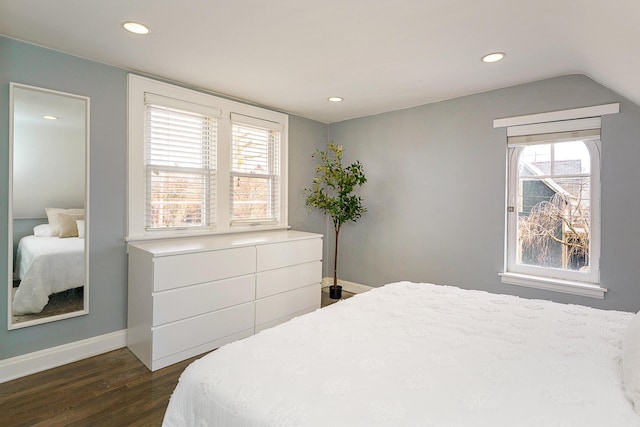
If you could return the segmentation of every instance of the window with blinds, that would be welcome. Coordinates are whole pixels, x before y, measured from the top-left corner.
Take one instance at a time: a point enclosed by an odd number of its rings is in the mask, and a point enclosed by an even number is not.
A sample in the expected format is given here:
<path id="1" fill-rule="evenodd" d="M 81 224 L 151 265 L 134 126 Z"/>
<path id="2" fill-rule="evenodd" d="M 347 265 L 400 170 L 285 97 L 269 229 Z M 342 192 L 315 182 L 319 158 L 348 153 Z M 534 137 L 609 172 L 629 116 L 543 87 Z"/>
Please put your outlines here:
<path id="1" fill-rule="evenodd" d="M 213 228 L 215 223 L 217 119 L 214 114 L 203 113 L 195 104 L 192 109 L 185 102 L 176 109 L 160 97 L 146 97 L 145 138 L 145 171 L 146 175 L 145 210 L 145 229 L 150 230 L 196 228 Z"/>
<path id="2" fill-rule="evenodd" d="M 230 184 L 230 224 L 247 223 L 259 223 L 278 222 L 279 216 L 280 196 L 279 192 L 280 168 L 280 147 L 281 125 L 232 113 L 232 130 Z"/>
<path id="3" fill-rule="evenodd" d="M 287 204 L 288 164 L 288 115 L 134 75 L 128 75 L 128 151 L 127 240 L 181 237 L 280 229 L 288 228 Z"/>

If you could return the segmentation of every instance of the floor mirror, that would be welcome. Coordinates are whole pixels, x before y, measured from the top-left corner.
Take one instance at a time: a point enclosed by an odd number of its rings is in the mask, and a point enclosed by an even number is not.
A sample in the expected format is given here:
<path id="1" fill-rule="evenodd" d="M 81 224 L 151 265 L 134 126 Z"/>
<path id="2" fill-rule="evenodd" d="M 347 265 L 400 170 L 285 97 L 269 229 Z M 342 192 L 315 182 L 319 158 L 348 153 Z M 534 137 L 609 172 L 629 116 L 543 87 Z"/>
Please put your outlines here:
<path id="1" fill-rule="evenodd" d="M 8 329 L 16 329 L 87 314 L 89 309 L 88 253 L 89 245 L 88 221 L 89 203 L 89 98 L 83 96 L 15 83 L 10 83 L 9 227 Z"/>

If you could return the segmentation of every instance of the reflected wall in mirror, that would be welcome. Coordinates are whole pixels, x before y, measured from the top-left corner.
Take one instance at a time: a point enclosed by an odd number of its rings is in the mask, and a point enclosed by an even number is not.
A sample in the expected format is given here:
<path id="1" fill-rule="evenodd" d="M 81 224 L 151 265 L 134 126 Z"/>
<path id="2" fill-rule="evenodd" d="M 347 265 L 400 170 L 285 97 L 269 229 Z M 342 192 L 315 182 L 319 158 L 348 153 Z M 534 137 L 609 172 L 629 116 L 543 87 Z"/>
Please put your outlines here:
<path id="1" fill-rule="evenodd" d="M 89 101 L 86 97 L 18 84 L 10 83 L 10 132 L 9 241 L 8 320 L 9 330 L 81 315 L 88 313 L 88 195 Z"/>

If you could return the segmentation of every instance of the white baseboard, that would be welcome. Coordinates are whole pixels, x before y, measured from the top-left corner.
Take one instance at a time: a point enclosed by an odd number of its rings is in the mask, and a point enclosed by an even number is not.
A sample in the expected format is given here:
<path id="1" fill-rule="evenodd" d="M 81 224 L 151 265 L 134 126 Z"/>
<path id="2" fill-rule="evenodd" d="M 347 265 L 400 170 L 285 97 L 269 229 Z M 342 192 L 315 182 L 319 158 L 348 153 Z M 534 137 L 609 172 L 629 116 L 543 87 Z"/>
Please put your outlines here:
<path id="1" fill-rule="evenodd" d="M 357 294 L 365 292 L 373 289 L 373 287 L 366 285 L 361 284 L 338 279 L 338 284 L 342 286 L 344 291 Z M 322 288 L 325 288 L 333 285 L 333 277 L 324 277 L 321 284 Z"/>
<path id="2" fill-rule="evenodd" d="M 127 330 L 118 331 L 38 351 L 0 361 L 0 383 L 23 377 L 31 374 L 43 371 L 121 348 L 126 346 Z"/>

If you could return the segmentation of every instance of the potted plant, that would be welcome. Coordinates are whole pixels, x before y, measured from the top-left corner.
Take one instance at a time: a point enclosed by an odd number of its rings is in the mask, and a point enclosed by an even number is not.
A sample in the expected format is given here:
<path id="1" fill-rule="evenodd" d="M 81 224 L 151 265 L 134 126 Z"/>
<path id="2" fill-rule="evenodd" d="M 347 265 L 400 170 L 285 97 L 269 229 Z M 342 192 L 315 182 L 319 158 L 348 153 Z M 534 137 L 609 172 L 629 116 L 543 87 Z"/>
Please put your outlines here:
<path id="1" fill-rule="evenodd" d="M 343 147 L 330 141 L 326 152 L 318 150 L 311 156 L 318 159 L 318 163 L 316 167 L 316 176 L 313 180 L 312 187 L 303 191 L 307 195 L 306 205 L 318 209 L 332 218 L 335 232 L 334 273 L 333 284 L 330 288 L 330 298 L 335 299 L 341 298 L 342 287 L 338 285 L 337 275 L 338 247 L 339 233 L 343 224 L 350 221 L 356 222 L 367 209 L 363 206 L 361 197 L 354 194 L 357 188 L 361 186 L 367 181 L 361 163 L 357 161 L 344 168 L 342 164 Z"/>

